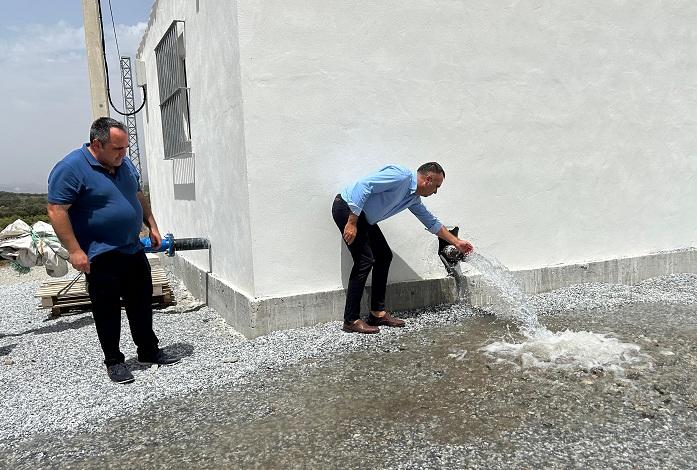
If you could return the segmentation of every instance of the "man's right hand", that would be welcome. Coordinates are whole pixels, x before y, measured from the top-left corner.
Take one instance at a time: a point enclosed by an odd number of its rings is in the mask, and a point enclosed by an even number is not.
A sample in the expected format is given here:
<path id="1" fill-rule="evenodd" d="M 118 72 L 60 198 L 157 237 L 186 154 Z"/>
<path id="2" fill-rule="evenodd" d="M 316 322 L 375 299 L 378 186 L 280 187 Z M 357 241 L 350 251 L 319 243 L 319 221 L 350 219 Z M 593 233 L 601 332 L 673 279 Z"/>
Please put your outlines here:
<path id="1" fill-rule="evenodd" d="M 356 225 L 352 225 L 347 223 L 344 229 L 343 236 L 343 237 L 346 242 L 346 243 L 350 245 L 355 239 L 356 238 L 357 230 Z"/>
<path id="2" fill-rule="evenodd" d="M 357 232 L 357 223 L 358 217 L 354 214 L 350 214 L 347 222 L 344 229 L 343 233 L 343 237 L 347 244 L 349 245 L 355 240 Z"/>
<path id="3" fill-rule="evenodd" d="M 69 261 L 76 270 L 80 272 L 90 273 L 90 263 L 88 258 L 86 254 L 83 250 L 78 250 L 69 254 Z"/>

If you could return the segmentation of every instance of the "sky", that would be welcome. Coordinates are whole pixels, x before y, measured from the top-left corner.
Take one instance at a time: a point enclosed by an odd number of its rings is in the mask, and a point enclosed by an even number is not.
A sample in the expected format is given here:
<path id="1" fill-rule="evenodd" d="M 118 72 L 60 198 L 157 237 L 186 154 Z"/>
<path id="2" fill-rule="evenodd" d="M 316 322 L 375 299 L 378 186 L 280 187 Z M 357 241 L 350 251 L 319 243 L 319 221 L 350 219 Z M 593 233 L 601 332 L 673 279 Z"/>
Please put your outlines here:
<path id="1" fill-rule="evenodd" d="M 72 150 L 79 147 L 88 140 L 89 128 L 92 120 L 81 0 L 0 0 L 3 12 L 0 21 L 0 98 L 4 108 L 0 115 L 0 126 L 4 150 L 0 158 L 0 190 L 23 192 L 46 192 L 47 177 L 54 164 Z M 153 0 L 110 0 L 121 55 L 129 55 L 134 62 L 135 53 L 147 23 Z M 119 58 L 116 50 L 108 0 L 101 0 L 107 53 L 113 102 L 123 111 Z M 140 91 L 136 90 L 136 107 L 140 104 Z M 113 109 L 110 117 L 123 120 Z"/>

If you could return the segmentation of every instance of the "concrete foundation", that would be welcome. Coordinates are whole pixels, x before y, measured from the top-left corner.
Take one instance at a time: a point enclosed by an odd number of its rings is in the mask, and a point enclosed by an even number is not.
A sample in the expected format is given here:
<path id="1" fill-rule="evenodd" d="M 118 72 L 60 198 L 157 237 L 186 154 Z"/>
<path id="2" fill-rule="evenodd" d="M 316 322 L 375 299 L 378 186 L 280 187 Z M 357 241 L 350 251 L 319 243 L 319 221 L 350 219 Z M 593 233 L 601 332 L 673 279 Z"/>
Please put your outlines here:
<path id="1" fill-rule="evenodd" d="M 697 273 L 697 249 L 688 249 L 657 253 L 636 257 L 631 257 L 577 264 L 555 266 L 511 272 L 526 293 L 533 294 L 545 292 L 577 284 L 594 282 L 632 285 L 653 277 L 676 273 Z M 490 304 L 497 295 L 492 289 L 482 284 L 479 275 L 464 276 L 463 295 L 467 303 L 475 307 L 484 307 Z"/>
<path id="2" fill-rule="evenodd" d="M 174 272 L 184 283 L 192 294 L 215 309 L 238 331 L 250 339 L 273 331 L 301 327 L 342 319 L 345 300 L 345 290 L 337 290 L 302 294 L 283 297 L 251 298 L 239 292 L 212 274 L 204 271 L 180 256 L 168 259 Z M 697 273 L 697 249 L 687 249 L 635 257 L 593 262 L 585 264 L 563 265 L 516 271 L 512 273 L 528 294 L 540 293 L 576 284 L 592 282 L 635 284 L 649 278 L 674 273 Z M 441 304 L 449 304 L 458 301 L 458 288 L 454 279 L 450 277 L 390 284 L 387 290 L 387 304 L 395 311 L 411 309 Z M 464 276 L 462 301 L 474 307 L 486 307 L 497 295 L 481 283 L 479 275 Z M 363 298 L 362 312 L 368 312 L 369 286 Z"/>
<path id="3" fill-rule="evenodd" d="M 339 290 L 300 294 L 291 296 L 251 298 L 233 288 L 211 273 L 207 273 L 182 257 L 177 256 L 167 259 L 173 271 L 184 283 L 192 294 L 216 310 L 238 331 L 250 339 L 273 331 L 308 326 L 320 323 L 342 319 L 345 301 L 345 290 Z M 386 295 L 386 301 L 392 310 L 404 310 L 432 305 L 453 303 L 457 301 L 458 296 L 454 278 L 445 278 L 389 284 Z M 363 297 L 362 312 L 367 312 L 371 286 L 367 286 Z"/>

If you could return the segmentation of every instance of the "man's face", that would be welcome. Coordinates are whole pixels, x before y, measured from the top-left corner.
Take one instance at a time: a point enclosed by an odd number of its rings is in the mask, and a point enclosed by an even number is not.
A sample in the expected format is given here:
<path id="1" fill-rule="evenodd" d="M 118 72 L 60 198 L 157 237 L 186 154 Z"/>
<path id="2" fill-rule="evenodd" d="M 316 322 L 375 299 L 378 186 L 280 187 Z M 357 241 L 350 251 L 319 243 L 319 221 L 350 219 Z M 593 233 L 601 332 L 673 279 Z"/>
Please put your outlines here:
<path id="1" fill-rule="evenodd" d="M 434 173 L 430 172 L 424 177 L 424 181 L 421 193 L 420 195 L 426 197 L 437 193 L 437 191 L 443 183 L 444 179 L 443 175 L 439 173 Z"/>
<path id="2" fill-rule="evenodd" d="M 104 166 L 109 169 L 114 169 L 120 166 L 123 162 L 128 146 L 128 138 L 127 133 L 120 129 L 116 128 L 110 128 L 110 141 L 104 144 L 95 139 L 90 146 L 96 159 Z"/>

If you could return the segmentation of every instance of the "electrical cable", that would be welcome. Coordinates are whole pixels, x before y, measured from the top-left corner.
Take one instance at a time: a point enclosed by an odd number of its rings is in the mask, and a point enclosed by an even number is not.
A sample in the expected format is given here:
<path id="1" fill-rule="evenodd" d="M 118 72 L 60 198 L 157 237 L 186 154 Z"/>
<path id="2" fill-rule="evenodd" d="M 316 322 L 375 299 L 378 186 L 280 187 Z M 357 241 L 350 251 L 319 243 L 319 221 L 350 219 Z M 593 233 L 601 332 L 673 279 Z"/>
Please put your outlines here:
<path id="1" fill-rule="evenodd" d="M 146 88 L 143 88 L 143 101 L 140 107 L 134 111 L 129 113 L 125 113 L 117 109 L 112 100 L 110 89 L 110 85 L 108 65 L 106 55 L 106 51 L 103 27 L 103 20 L 101 4 L 101 0 L 97 1 L 100 25 L 101 42 L 106 80 L 106 90 L 109 103 L 114 111 L 123 116 L 130 116 L 135 115 L 142 110 L 147 100 L 147 95 Z M 109 0 L 110 10 L 111 12 L 111 2 Z M 112 16 L 112 25 L 113 23 L 113 14 Z M 117 52 L 118 50 L 118 42 L 117 44 Z M 114 34 L 115 32 L 115 26 L 114 28 Z"/>
<path id="2" fill-rule="evenodd" d="M 121 58 L 120 49 L 119 45 L 118 38 L 115 26 L 115 22 L 112 7 L 111 0 L 108 0 L 109 9 L 112 26 L 117 52 L 117 57 Z M 122 95 L 124 98 L 124 107 L 126 104 L 126 88 L 125 83 L 123 79 L 123 73 L 122 75 L 122 79 L 121 83 L 122 87 Z"/>
<path id="3" fill-rule="evenodd" d="M 110 15 L 112 24 L 112 28 L 114 33 L 115 42 L 118 56 L 121 57 L 118 41 L 118 39 L 115 27 L 115 23 L 112 9 L 111 0 L 108 0 Z"/>

